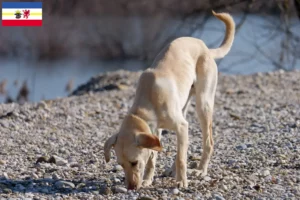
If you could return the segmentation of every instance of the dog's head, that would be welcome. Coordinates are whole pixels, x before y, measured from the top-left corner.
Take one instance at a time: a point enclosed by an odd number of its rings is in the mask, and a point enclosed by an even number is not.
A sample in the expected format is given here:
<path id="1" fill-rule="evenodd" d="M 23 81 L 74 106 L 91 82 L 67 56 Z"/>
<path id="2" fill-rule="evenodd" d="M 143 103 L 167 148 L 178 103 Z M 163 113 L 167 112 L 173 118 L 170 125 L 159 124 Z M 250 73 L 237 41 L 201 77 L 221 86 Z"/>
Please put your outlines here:
<path id="1" fill-rule="evenodd" d="M 162 149 L 160 142 L 157 136 L 153 135 L 150 130 L 149 127 L 141 126 L 140 121 L 135 120 L 124 120 L 123 124 L 119 133 L 112 136 L 105 142 L 104 149 L 106 162 L 109 162 L 110 158 L 110 151 L 113 146 L 117 157 L 117 162 L 123 167 L 125 174 L 125 182 L 128 189 L 140 189 L 142 182 L 145 168 L 148 161 L 151 156 L 153 151 L 161 151 Z"/>

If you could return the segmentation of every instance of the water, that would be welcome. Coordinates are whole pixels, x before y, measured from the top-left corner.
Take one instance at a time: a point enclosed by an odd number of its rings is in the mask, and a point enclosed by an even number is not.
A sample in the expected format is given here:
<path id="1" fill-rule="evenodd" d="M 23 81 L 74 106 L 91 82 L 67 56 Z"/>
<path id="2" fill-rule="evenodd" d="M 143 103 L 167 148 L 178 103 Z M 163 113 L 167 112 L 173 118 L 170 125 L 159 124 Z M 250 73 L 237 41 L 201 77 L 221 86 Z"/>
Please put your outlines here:
<path id="1" fill-rule="evenodd" d="M 8 95 L 15 99 L 23 82 L 26 80 L 30 91 L 29 98 L 32 101 L 38 101 L 42 99 L 50 99 L 67 96 L 70 93 L 66 91 L 66 85 L 71 79 L 73 82 L 74 89 L 79 85 L 88 81 L 91 77 L 103 72 L 112 71 L 116 70 L 120 68 L 127 70 L 134 71 L 141 69 L 143 65 L 140 61 L 112 62 L 93 62 L 68 60 L 52 62 L 42 62 L 36 63 L 23 61 L 19 62 L 10 60 L 0 60 L 0 80 L 7 80 L 6 90 Z M 4 95 L 0 95 L 0 102 L 4 102 L 6 97 Z M 15 81 L 18 81 L 18 86 L 15 85 Z"/>
<path id="2" fill-rule="evenodd" d="M 88 61 L 88 59 L 65 59 L 60 61 L 48 62 L 39 62 L 27 61 L 20 59 L 2 59 L 0 62 L 0 81 L 7 80 L 6 90 L 8 95 L 15 98 L 23 81 L 27 80 L 27 84 L 30 90 L 29 97 L 31 101 L 38 101 L 42 99 L 50 99 L 67 96 L 66 85 L 71 79 L 75 88 L 81 84 L 85 83 L 89 78 L 102 72 L 124 69 L 133 71 L 147 68 L 146 64 L 137 60 L 115 61 Z M 230 52 L 224 59 L 217 61 L 219 70 L 224 73 L 235 74 L 248 74 L 271 71 L 282 67 L 288 69 L 296 68 L 300 69 L 299 55 L 298 57 L 291 55 L 298 49 L 291 49 L 284 54 L 282 61 L 279 60 L 282 50 L 281 45 L 283 40 L 291 43 L 292 39 L 286 37 L 278 28 L 281 22 L 277 17 L 267 16 L 248 15 L 243 24 L 237 31 L 236 37 L 232 48 Z M 224 35 L 224 27 L 221 22 L 211 17 L 205 24 L 203 28 L 194 27 L 193 37 L 201 38 L 210 47 L 217 47 L 220 43 Z M 168 20 L 168 25 L 166 29 L 162 30 L 162 34 L 171 34 L 175 32 L 175 36 L 183 36 L 187 34 L 187 30 L 192 27 L 180 26 L 181 21 L 177 19 Z M 136 46 L 144 46 L 138 33 L 142 21 L 137 19 L 133 31 L 131 38 L 125 39 L 134 41 Z M 299 37 L 300 31 L 300 25 L 299 20 L 294 19 L 290 22 L 293 24 L 290 31 Z M 237 26 L 243 19 L 243 15 L 238 16 L 234 16 Z M 190 24 L 196 24 L 193 20 L 197 20 L 201 23 L 202 17 L 191 20 Z M 0 102 L 4 102 L 6 96 L 0 95 Z M 18 80 L 18 85 L 13 83 Z M 125 19 L 129 21 L 133 19 Z"/>

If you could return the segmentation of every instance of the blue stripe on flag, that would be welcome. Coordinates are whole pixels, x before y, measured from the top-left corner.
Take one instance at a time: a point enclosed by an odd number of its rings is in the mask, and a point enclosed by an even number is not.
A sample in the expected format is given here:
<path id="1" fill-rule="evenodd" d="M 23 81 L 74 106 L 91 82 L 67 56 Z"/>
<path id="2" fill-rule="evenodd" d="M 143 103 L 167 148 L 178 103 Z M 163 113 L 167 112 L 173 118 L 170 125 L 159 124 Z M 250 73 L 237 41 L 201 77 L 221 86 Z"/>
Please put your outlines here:
<path id="1" fill-rule="evenodd" d="M 42 8 L 42 2 L 2 2 L 2 8 L 28 8 L 26 9 L 31 8 Z"/>

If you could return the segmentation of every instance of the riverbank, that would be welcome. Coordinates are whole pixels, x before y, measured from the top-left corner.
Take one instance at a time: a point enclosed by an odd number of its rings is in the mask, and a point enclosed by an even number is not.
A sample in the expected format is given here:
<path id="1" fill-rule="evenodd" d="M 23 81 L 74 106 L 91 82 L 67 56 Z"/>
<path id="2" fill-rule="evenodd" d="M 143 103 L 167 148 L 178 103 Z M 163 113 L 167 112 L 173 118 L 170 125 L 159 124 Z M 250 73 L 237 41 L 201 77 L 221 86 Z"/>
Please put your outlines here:
<path id="1" fill-rule="evenodd" d="M 164 176 L 164 172 L 172 163 L 176 152 L 175 145 L 176 139 L 174 133 L 166 132 L 162 138 L 163 152 L 159 153 L 155 180 L 152 186 L 136 192 L 127 192 L 124 186 L 124 174 L 117 165 L 114 155 L 110 163 L 105 163 L 103 153 L 103 145 L 106 139 L 118 131 L 121 122 L 133 101 L 136 84 L 140 72 L 117 71 L 100 76 L 96 76 L 90 81 L 73 92 L 70 97 L 36 103 L 14 104 L 0 104 L 0 196 L 6 198 L 48 199 L 52 196 L 56 199 L 133 199 L 147 196 L 156 199 L 260 199 L 268 198 L 293 199 L 300 198 L 300 116 L 300 71 L 286 72 L 280 71 L 269 73 L 244 76 L 238 75 L 226 75 L 220 74 L 216 97 L 214 117 L 214 132 L 215 150 L 209 167 L 208 176 L 204 178 L 199 178 L 194 175 L 194 170 L 202 152 L 201 135 L 197 117 L 195 111 L 195 103 L 190 107 L 187 118 L 190 124 L 190 143 L 188 155 L 188 177 L 190 181 L 188 189 L 174 189 L 174 178 Z"/>

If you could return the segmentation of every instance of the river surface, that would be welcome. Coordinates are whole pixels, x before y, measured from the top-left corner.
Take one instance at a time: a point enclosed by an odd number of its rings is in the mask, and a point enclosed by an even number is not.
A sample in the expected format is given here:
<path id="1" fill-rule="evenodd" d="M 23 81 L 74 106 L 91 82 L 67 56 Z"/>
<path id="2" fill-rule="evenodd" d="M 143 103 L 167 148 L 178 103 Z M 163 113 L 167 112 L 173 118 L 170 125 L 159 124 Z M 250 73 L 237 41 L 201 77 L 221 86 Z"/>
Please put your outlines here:
<path id="1" fill-rule="evenodd" d="M 20 87 L 24 81 L 27 81 L 27 85 L 30 91 L 29 96 L 30 101 L 38 101 L 42 99 L 50 99 L 67 96 L 66 85 L 71 79 L 73 83 L 73 89 L 86 82 L 92 77 L 102 72 L 124 69 L 133 71 L 147 68 L 148 67 L 145 63 L 136 60 L 114 61 L 89 61 L 86 59 L 73 60 L 75 59 L 66 59 L 58 61 L 48 62 L 37 62 L 20 59 L 0 59 L 0 81 L 7 80 L 6 93 L 14 99 L 17 95 Z M 242 26 L 238 28 L 234 44 L 230 52 L 224 59 L 217 61 L 219 70 L 224 73 L 231 74 L 248 74 L 277 70 L 280 66 L 289 69 L 295 68 L 300 69 L 300 60 L 291 56 L 293 49 L 289 53 L 284 56 L 285 60 L 280 63 L 279 59 L 281 52 L 282 41 L 291 41 L 285 39 L 285 34 L 275 29 L 280 22 L 277 17 L 249 15 L 245 20 Z M 206 23 L 203 29 L 194 31 L 192 36 L 204 40 L 209 47 L 217 47 L 220 43 L 224 34 L 224 26 L 220 26 L 220 22 L 211 17 Z M 294 34 L 300 36 L 300 23 L 297 18 L 291 21 L 294 24 L 291 29 Z M 243 19 L 243 16 L 234 16 L 237 25 Z M 174 19 L 169 22 L 175 26 L 180 22 Z M 0 102 L 4 102 L 6 97 L 0 94 Z"/>

